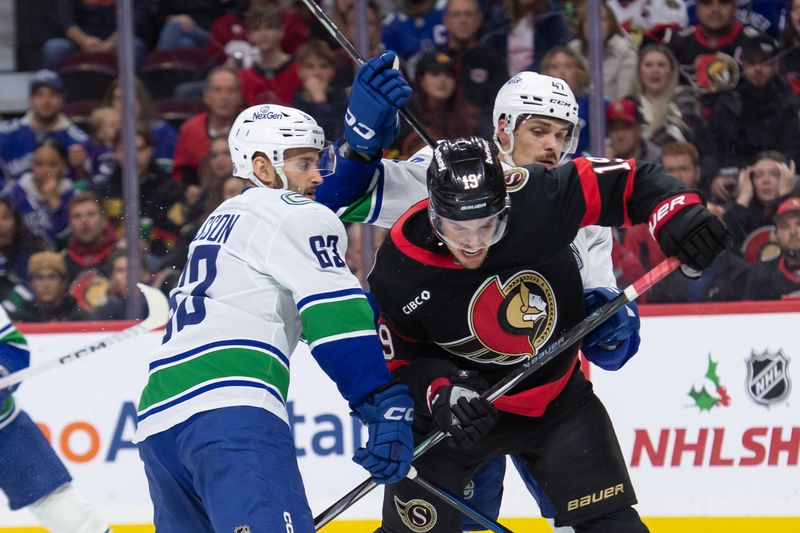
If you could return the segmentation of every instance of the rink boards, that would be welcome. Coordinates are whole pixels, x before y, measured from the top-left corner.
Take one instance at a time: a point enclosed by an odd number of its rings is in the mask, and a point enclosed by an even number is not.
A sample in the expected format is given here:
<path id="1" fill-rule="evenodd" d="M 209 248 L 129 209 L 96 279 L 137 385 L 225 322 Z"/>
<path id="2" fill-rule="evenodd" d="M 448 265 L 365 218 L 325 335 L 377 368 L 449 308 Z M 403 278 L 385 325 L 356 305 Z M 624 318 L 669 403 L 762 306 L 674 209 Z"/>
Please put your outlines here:
<path id="1" fill-rule="evenodd" d="M 800 378 L 800 303 L 773 302 L 761 304 L 735 304 L 696 306 L 652 306 L 643 308 L 642 342 L 639 354 L 619 373 L 607 373 L 591 367 L 591 377 L 614 422 L 640 501 L 637 507 L 654 532 L 800 531 L 800 417 L 793 380 Z M 76 485 L 114 525 L 117 532 L 151 531 L 152 510 L 140 459 L 130 441 L 134 431 L 135 404 L 146 377 L 147 355 L 160 341 L 160 332 L 140 336 L 86 359 L 30 379 L 15 395 L 20 405 L 39 423 L 74 476 Z M 302 344 L 293 356 L 289 409 L 295 432 L 297 452 L 312 510 L 320 512 L 364 479 L 364 473 L 349 458 L 366 436 L 348 415 L 348 408 Z M 107 336 L 93 324 L 56 325 L 21 327 L 31 343 L 33 365 Z M 502 513 L 514 531 L 549 531 L 514 471 L 508 471 Z M 378 489 L 324 530 L 331 533 L 373 531 L 380 506 Z M 40 531 L 27 511 L 9 512 L 0 494 L 0 531 Z M 105 324 L 104 328 L 120 329 L 124 324 Z"/>

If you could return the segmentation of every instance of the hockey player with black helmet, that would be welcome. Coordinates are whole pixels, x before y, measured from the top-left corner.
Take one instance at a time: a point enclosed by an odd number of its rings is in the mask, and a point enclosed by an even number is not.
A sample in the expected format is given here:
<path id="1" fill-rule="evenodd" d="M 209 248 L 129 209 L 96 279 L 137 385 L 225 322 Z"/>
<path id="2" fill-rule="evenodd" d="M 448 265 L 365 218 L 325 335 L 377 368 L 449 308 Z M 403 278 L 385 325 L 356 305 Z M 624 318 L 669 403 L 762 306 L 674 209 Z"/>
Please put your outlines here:
<path id="1" fill-rule="evenodd" d="M 563 353 L 491 405 L 478 394 L 585 316 L 581 279 L 569 245 L 580 226 L 633 224 L 647 221 L 665 253 L 701 271 L 723 250 L 729 236 L 725 226 L 702 205 L 702 200 L 656 166 L 632 161 L 580 158 L 549 171 L 541 165 L 525 166 L 531 177 L 506 192 L 497 184 L 503 179 L 496 146 L 479 138 L 444 141 L 436 149 L 426 177 L 430 198 L 420 201 L 400 218 L 379 250 L 369 281 L 382 313 L 381 326 L 390 368 L 399 381 L 408 384 L 416 409 L 414 428 L 417 440 L 436 428 L 450 432 L 457 451 L 444 445 L 432 449 L 414 463 L 422 476 L 457 494 L 479 466 L 495 456 L 517 454 L 556 506 L 555 524 L 572 526 L 576 532 L 647 532 L 633 506 L 636 499 L 611 422 L 577 363 L 577 345 Z M 408 480 L 385 488 L 382 531 L 389 533 L 412 531 L 459 532 L 462 518 Z M 410 311 L 406 305 L 425 290 L 427 299 Z M 416 509 L 426 509 L 410 517 L 411 501 Z"/>

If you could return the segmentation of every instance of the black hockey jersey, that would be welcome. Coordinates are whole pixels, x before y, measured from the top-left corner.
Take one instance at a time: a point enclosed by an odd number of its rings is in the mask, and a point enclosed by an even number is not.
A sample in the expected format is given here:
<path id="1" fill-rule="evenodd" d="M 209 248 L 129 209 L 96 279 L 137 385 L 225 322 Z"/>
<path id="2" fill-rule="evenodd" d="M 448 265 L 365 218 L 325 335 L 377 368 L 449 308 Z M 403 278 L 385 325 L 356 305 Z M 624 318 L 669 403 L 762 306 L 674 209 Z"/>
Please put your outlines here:
<path id="1" fill-rule="evenodd" d="M 710 38 L 703 33 L 699 25 L 691 26 L 672 32 L 665 40 L 665 44 L 671 49 L 680 65 L 687 66 L 693 66 L 697 57 L 704 54 L 710 54 L 721 52 L 735 58 L 737 54 L 737 50 L 744 41 L 760 35 L 758 30 L 749 26 L 745 26 L 736 21 L 727 34 L 719 38 Z"/>
<path id="2" fill-rule="evenodd" d="M 614 227 L 645 222 L 661 200 L 684 193 L 681 183 L 650 163 L 595 158 L 579 158 L 548 173 L 541 165 L 524 166 L 521 172 L 506 178 L 512 204 L 507 235 L 491 248 L 480 269 L 464 269 L 434 235 L 427 213 L 427 199 L 416 204 L 399 219 L 380 248 L 368 280 L 382 313 L 379 331 L 391 371 L 404 373 L 417 402 L 433 379 L 455 373 L 457 369 L 478 370 L 481 377 L 492 384 L 585 317 L 581 278 L 570 244 L 580 227 L 594 224 Z M 499 409 L 527 416 L 541 416 L 550 401 L 560 393 L 576 366 L 577 346 L 571 347 L 495 403 Z"/>

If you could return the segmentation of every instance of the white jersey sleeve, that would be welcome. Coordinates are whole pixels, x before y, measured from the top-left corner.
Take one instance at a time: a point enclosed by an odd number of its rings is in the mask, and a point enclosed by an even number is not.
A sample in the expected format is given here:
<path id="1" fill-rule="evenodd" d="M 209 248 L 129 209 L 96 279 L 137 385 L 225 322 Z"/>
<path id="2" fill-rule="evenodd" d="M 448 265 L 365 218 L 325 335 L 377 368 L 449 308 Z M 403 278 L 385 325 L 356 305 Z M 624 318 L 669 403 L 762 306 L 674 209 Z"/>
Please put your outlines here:
<path id="1" fill-rule="evenodd" d="M 406 161 L 390 160 L 382 160 L 368 193 L 346 208 L 337 213 L 343 221 L 365 223 L 389 229 L 401 215 L 417 202 L 427 197 L 427 189 L 426 178 L 428 165 L 432 153 L 430 148 L 425 148 Z"/>
<path id="2" fill-rule="evenodd" d="M 584 288 L 601 287 L 616 287 L 616 279 L 614 274 L 611 255 L 612 243 L 612 234 L 610 228 L 597 226 L 588 226 L 580 229 L 572 245 L 580 271 Z"/>

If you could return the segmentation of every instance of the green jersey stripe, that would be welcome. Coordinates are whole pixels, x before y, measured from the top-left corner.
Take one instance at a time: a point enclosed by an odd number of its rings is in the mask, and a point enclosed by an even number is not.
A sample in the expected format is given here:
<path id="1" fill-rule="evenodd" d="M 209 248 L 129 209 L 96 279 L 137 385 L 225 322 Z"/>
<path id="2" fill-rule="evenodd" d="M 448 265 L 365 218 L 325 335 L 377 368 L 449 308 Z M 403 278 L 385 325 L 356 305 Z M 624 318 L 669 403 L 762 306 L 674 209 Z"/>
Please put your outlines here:
<path id="1" fill-rule="evenodd" d="M 303 337 L 310 345 L 324 338 L 338 335 L 367 330 L 375 331 L 375 321 L 373 311 L 366 298 L 356 298 L 330 302 L 324 302 L 304 308 L 300 315 L 303 328 Z"/>
<path id="2" fill-rule="evenodd" d="M 322 338 L 315 341 L 309 344 L 309 349 L 313 350 L 319 345 L 331 342 L 335 342 L 341 340 L 367 336 L 376 336 L 377 332 L 373 327 L 372 329 L 367 330 L 345 333 Z"/>
<path id="3" fill-rule="evenodd" d="M 0 337 L 0 342 L 5 343 L 12 343 L 23 346 L 27 346 L 27 341 L 21 333 L 15 329 L 13 329 L 8 333 L 1 338 Z"/>
<path id="4" fill-rule="evenodd" d="M 363 222 L 368 219 L 372 209 L 374 192 L 364 196 L 349 205 L 339 217 L 342 221 L 351 222 Z"/>
<path id="5" fill-rule="evenodd" d="M 152 373 L 142 394 L 138 409 L 141 412 L 156 404 L 163 402 L 205 382 L 222 378 L 239 377 L 256 379 L 272 385 L 277 389 L 285 401 L 287 400 L 290 373 L 282 362 L 266 352 L 245 348 L 227 348 L 212 351 L 178 364 L 162 368 Z"/>

